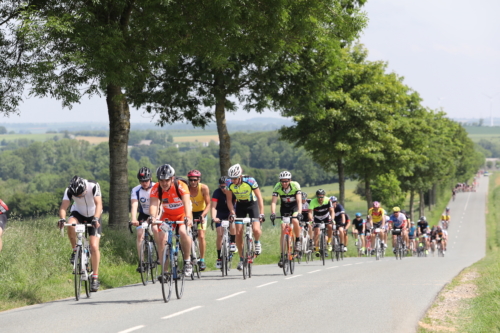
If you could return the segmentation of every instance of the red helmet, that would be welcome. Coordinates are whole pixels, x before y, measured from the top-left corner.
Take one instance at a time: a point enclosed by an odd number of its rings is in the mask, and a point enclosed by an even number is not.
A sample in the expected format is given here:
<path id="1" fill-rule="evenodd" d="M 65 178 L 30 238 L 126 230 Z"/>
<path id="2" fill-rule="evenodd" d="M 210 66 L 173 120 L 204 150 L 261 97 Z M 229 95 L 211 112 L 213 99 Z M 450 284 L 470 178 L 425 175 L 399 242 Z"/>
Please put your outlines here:
<path id="1" fill-rule="evenodd" d="M 201 172 L 197 170 L 192 170 L 188 172 L 187 176 L 190 177 L 200 177 L 201 179 Z"/>

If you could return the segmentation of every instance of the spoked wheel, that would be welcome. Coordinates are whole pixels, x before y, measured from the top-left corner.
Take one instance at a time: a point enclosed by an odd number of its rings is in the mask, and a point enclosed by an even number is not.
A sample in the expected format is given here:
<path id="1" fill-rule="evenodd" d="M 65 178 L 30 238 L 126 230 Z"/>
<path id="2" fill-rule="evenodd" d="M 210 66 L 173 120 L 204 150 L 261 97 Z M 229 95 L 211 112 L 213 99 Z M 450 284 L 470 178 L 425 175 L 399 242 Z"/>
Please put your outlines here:
<path id="1" fill-rule="evenodd" d="M 320 235 L 320 256 L 324 267 L 325 263 L 325 240 L 323 231 Z"/>
<path id="2" fill-rule="evenodd" d="M 150 275 L 153 285 L 156 281 L 156 279 L 159 273 L 158 274 L 159 268 L 159 259 L 157 249 L 155 244 L 154 241 L 149 241 L 150 255 L 151 255 L 149 263 L 150 272 L 151 276 Z"/>
<path id="3" fill-rule="evenodd" d="M 289 237 L 288 235 L 284 235 L 282 243 L 281 259 L 283 268 L 283 272 L 285 276 L 288 275 L 289 269 L 289 252 L 288 254 L 289 247 L 288 240 L 289 242 Z"/>
<path id="4" fill-rule="evenodd" d="M 334 237 L 335 241 L 335 256 L 337 261 L 340 261 L 340 252 L 342 249 L 340 247 L 340 242 L 338 236 L 336 236 Z"/>
<path id="5" fill-rule="evenodd" d="M 221 269 L 222 275 L 224 278 L 225 274 L 227 277 L 227 262 L 228 258 L 227 249 L 227 242 L 225 239 L 222 243 L 221 252 Z"/>
<path id="6" fill-rule="evenodd" d="M 247 242 L 248 250 L 249 248 L 247 260 L 248 276 L 250 279 L 252 276 L 252 271 L 253 261 L 255 257 L 254 243 L 252 239 L 248 238 Z"/>
<path id="7" fill-rule="evenodd" d="M 160 269 L 161 267 L 161 276 L 160 281 L 164 302 L 169 302 L 171 296 L 172 290 L 173 267 L 173 254 L 172 256 L 170 245 L 166 245 L 162 255 Z"/>
<path id="8" fill-rule="evenodd" d="M 194 246 L 196 258 L 195 262 L 193 264 L 193 271 L 192 278 L 193 280 L 196 276 L 199 280 L 201 276 L 201 269 L 200 271 L 199 261 L 201 257 L 198 239 L 196 239 L 194 243 L 195 246 Z"/>
<path id="9" fill-rule="evenodd" d="M 376 238 L 375 243 L 375 250 L 376 260 L 380 260 L 381 252 L 380 245 L 381 247 L 380 240 L 379 238 Z"/>
<path id="10" fill-rule="evenodd" d="M 184 280 L 185 276 L 184 267 L 184 257 L 182 249 L 179 243 L 179 250 L 177 258 L 176 272 L 176 276 L 174 275 L 175 279 L 175 283 L 176 295 L 178 299 L 181 299 L 183 295 L 184 287 Z"/>
<path id="11" fill-rule="evenodd" d="M 144 239 L 141 243 L 141 249 L 139 261 L 141 279 L 144 286 L 146 286 L 148 282 L 150 270 L 149 263 L 149 259 L 151 256 L 148 242 Z"/>
<path id="12" fill-rule="evenodd" d="M 82 257 L 81 248 L 82 247 L 78 246 L 75 254 L 74 275 L 74 283 L 75 297 L 77 301 L 80 299 L 81 285 L 81 273 L 83 268 L 82 265 Z"/>
<path id="13" fill-rule="evenodd" d="M 295 263 L 294 243 L 292 238 L 293 237 L 289 236 L 289 242 L 288 240 L 289 246 L 288 258 L 290 269 L 290 274 L 292 275 L 294 273 Z"/>
<path id="14" fill-rule="evenodd" d="M 89 248 L 87 248 L 88 253 L 87 260 L 87 264 L 85 268 L 87 272 L 87 278 L 88 279 L 84 280 L 84 283 L 86 295 L 89 299 L 91 296 L 90 286 L 91 282 L 91 277 L 93 273 L 93 271 L 91 259 L 91 253 Z"/>

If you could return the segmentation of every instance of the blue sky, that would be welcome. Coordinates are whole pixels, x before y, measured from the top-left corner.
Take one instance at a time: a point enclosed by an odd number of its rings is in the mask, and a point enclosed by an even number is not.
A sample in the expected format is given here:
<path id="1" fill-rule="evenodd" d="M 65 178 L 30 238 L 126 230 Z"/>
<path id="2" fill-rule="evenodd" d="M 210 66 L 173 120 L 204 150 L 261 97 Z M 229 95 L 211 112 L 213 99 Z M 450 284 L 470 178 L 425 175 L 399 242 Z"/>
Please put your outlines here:
<path id="1" fill-rule="evenodd" d="M 450 118 L 485 118 L 488 124 L 490 113 L 490 100 L 484 94 L 491 96 L 498 94 L 492 101 L 493 117 L 500 118 L 500 20 L 498 16 L 500 12 L 500 0 L 370 0 L 365 7 L 370 22 L 359 40 L 369 49 L 369 60 L 387 60 L 389 69 L 406 78 L 404 82 L 422 95 L 424 105 L 434 109 L 442 107 Z M 105 99 L 94 98 L 90 100 L 84 98 L 81 104 L 75 105 L 72 110 L 63 109 L 57 100 L 28 98 L 20 107 L 21 116 L 11 115 L 8 119 L 0 115 L 0 123 L 89 121 L 108 122 Z M 137 110 L 131 110 L 131 122 L 151 122 L 152 120 Z M 238 112 L 234 114 L 228 114 L 227 118 L 238 120 L 255 117 L 255 113 Z M 269 111 L 264 114 L 268 117 L 280 117 L 277 113 Z"/>

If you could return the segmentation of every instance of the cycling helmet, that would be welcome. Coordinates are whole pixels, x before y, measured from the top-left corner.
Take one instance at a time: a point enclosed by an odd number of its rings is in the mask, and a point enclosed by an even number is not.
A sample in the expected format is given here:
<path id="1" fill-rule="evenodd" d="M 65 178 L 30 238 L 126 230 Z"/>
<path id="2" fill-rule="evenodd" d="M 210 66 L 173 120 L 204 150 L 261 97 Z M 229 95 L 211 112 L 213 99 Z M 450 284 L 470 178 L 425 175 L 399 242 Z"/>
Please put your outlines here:
<path id="1" fill-rule="evenodd" d="M 282 179 L 291 179 L 292 177 L 291 173 L 288 171 L 282 171 L 279 176 L 280 181 Z"/>
<path id="2" fill-rule="evenodd" d="M 316 196 L 320 195 L 324 195 L 323 196 L 327 193 L 322 189 L 318 189 L 316 192 Z"/>
<path id="3" fill-rule="evenodd" d="M 138 172 L 137 177 L 139 181 L 146 181 L 151 180 L 152 176 L 151 174 L 151 170 L 150 169 L 146 167 L 142 167 Z"/>
<path id="4" fill-rule="evenodd" d="M 411 221 L 411 224 L 415 224 L 415 222 L 413 221 Z"/>
<path id="5" fill-rule="evenodd" d="M 156 173 L 158 180 L 167 180 L 174 176 L 175 175 L 175 171 L 173 167 L 168 164 L 165 164 L 161 166 L 156 170 Z"/>
<path id="6" fill-rule="evenodd" d="M 448 207 L 446 207 L 446 212 L 450 211 L 450 208 Z"/>
<path id="7" fill-rule="evenodd" d="M 201 172 L 197 170 L 192 170 L 188 172 L 187 176 L 190 177 L 197 177 L 201 178 Z"/>
<path id="8" fill-rule="evenodd" d="M 362 214 L 358 212 L 358 213 L 355 214 L 356 217 L 361 217 L 362 215 Z"/>
<path id="9" fill-rule="evenodd" d="M 302 199 L 304 202 L 307 198 L 307 193 L 303 192 L 301 192 L 302 194 Z"/>
<path id="10" fill-rule="evenodd" d="M 421 216 L 420 219 L 420 221 L 426 221 L 426 217 L 425 216 Z"/>
<path id="11" fill-rule="evenodd" d="M 228 169 L 228 177 L 231 178 L 237 178 L 241 176 L 243 172 L 242 168 L 241 168 L 240 164 L 236 164 L 232 166 Z"/>
<path id="12" fill-rule="evenodd" d="M 77 196 L 78 196 L 85 192 L 87 188 L 87 181 L 84 179 L 75 175 L 72 179 L 69 185 L 69 189 L 71 193 Z"/>
<path id="13" fill-rule="evenodd" d="M 374 201 L 373 203 L 373 207 L 378 208 L 380 207 L 380 203 L 378 201 Z"/>
<path id="14" fill-rule="evenodd" d="M 225 184 L 227 179 L 227 177 L 225 176 L 221 176 L 223 177 L 220 177 L 218 181 L 219 185 Z"/>
<path id="15" fill-rule="evenodd" d="M 401 209 L 398 207 L 393 207 L 393 212 L 401 212 Z"/>
<path id="16" fill-rule="evenodd" d="M 331 196 L 330 199 L 330 201 L 335 202 L 339 201 L 338 200 L 337 197 L 333 196 Z"/>

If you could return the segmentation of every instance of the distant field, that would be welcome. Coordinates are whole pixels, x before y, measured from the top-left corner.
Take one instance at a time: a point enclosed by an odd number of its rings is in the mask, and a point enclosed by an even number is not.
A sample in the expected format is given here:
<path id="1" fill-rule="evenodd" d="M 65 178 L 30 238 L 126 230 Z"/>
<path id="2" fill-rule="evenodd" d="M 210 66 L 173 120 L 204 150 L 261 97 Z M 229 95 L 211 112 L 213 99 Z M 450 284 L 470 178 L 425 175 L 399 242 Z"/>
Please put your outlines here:
<path id="1" fill-rule="evenodd" d="M 25 139 L 37 141 L 45 141 L 49 139 L 52 139 L 55 135 L 62 139 L 63 135 L 64 134 L 58 133 L 45 133 L 41 134 L 4 134 L 0 135 L 0 141 L 5 139 L 7 141 L 11 141 L 21 139 Z"/>
<path id="2" fill-rule="evenodd" d="M 74 138 L 77 140 L 82 140 L 87 141 L 92 144 L 99 144 L 103 142 L 107 142 L 109 141 L 108 137 L 102 137 L 84 136 L 78 136 Z"/>
<path id="3" fill-rule="evenodd" d="M 213 140 L 213 141 L 218 142 L 219 140 L 218 135 L 196 135 L 194 136 L 190 135 L 192 136 L 174 136 L 174 142 L 209 142 Z"/>

